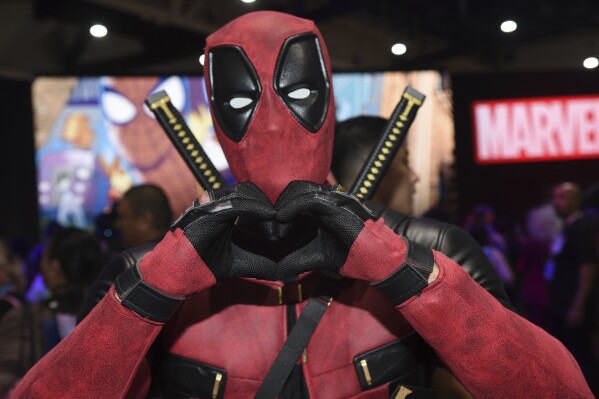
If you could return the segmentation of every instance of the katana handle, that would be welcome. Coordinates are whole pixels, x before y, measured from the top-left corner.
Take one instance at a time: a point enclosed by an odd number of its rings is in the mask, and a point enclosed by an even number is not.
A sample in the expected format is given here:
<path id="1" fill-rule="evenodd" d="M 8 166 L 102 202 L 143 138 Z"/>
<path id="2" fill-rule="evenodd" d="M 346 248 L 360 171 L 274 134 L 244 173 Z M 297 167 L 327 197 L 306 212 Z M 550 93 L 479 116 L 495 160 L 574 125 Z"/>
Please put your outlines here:
<path id="1" fill-rule="evenodd" d="M 398 104 L 392 114 L 377 144 L 371 153 L 367 161 L 361 170 L 355 182 L 348 192 L 363 200 L 371 199 L 382 178 L 392 162 L 394 157 L 405 139 L 407 132 L 415 117 L 418 110 L 424 101 L 425 95 L 408 86 L 402 95 Z"/>
<path id="2" fill-rule="evenodd" d="M 227 186 L 227 182 L 213 164 L 204 150 L 191 131 L 180 113 L 172 103 L 166 91 L 162 90 L 151 95 L 146 99 L 145 103 L 153 113 L 165 132 L 180 154 L 200 185 L 206 190 L 215 190 Z"/>

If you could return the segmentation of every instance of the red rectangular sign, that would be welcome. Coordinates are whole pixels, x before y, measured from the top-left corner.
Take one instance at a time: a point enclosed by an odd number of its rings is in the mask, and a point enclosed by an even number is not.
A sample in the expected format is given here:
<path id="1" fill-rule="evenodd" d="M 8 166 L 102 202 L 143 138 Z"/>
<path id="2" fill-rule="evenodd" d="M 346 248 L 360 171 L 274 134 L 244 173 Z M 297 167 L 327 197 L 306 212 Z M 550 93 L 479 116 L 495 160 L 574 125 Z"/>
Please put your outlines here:
<path id="1" fill-rule="evenodd" d="M 476 162 L 482 164 L 516 162 L 548 161 L 578 159 L 599 158 L 599 96 L 572 96 L 568 97 L 557 97 L 480 101 L 472 102 L 472 116 L 474 136 L 474 149 Z"/>

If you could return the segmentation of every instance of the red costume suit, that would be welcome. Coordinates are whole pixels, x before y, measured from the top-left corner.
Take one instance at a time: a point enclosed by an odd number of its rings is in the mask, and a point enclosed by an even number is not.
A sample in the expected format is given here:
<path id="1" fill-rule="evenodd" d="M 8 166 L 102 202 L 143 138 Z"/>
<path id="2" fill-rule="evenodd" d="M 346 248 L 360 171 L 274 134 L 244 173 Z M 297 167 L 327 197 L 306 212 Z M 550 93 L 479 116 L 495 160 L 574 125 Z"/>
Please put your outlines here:
<path id="1" fill-rule="evenodd" d="M 330 64 L 322 38 L 312 22 L 273 12 L 255 12 L 236 19 L 208 38 L 206 76 L 216 130 L 237 181 L 253 181 L 212 194 L 206 204 L 195 203 L 173 226 L 167 236 L 131 268 L 118 276 L 116 284 L 76 329 L 26 375 L 12 397 L 104 398 L 145 397 L 154 363 L 145 356 L 157 337 L 164 356 L 165 397 L 252 397 L 258 390 L 286 338 L 289 328 L 322 273 L 343 276 L 336 294 L 281 395 L 332 398 L 384 398 L 400 384 L 404 394 L 426 397 L 430 380 L 429 359 L 438 358 L 475 398 L 576 398 L 593 397 L 574 359 L 558 341 L 505 307 L 451 259 L 396 234 L 354 198 L 324 184 L 330 162 L 334 117 Z"/>

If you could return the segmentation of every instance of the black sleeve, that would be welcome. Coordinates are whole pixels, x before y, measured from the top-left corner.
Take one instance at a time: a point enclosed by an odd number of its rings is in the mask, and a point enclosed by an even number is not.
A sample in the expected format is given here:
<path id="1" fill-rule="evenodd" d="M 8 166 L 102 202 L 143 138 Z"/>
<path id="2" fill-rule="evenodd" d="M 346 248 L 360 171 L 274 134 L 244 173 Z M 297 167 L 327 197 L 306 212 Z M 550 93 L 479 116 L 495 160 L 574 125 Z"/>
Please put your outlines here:
<path id="1" fill-rule="evenodd" d="M 113 256 L 102 269 L 99 275 L 91 287 L 89 292 L 77 316 L 77 323 L 81 322 L 102 299 L 106 294 L 115 281 L 117 276 L 125 270 L 134 265 L 138 259 L 153 249 L 156 244 L 150 244 L 124 251 Z"/>
<path id="2" fill-rule="evenodd" d="M 581 222 L 581 228 L 577 231 L 573 241 L 576 249 L 573 253 L 577 256 L 579 264 L 591 264 L 596 265 L 598 260 L 598 250 L 597 245 L 598 231 L 597 220 L 589 218 Z"/>

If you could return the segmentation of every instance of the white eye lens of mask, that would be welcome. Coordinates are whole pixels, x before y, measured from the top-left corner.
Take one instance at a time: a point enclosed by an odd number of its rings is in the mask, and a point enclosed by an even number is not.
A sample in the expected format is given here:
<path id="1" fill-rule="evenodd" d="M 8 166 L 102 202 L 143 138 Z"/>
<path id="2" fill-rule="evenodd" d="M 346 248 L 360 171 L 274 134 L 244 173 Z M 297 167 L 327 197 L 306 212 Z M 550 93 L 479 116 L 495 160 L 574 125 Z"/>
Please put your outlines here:
<path id="1" fill-rule="evenodd" d="M 231 99 L 229 103 L 232 108 L 236 109 L 240 109 L 252 103 L 254 101 L 250 98 L 244 97 L 236 97 Z"/>
<path id="2" fill-rule="evenodd" d="M 303 99 L 307 98 L 310 94 L 310 90 L 306 88 L 301 88 L 288 93 L 289 97 L 293 99 Z"/>

